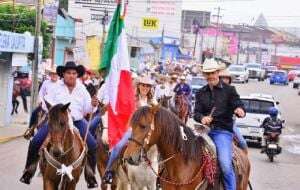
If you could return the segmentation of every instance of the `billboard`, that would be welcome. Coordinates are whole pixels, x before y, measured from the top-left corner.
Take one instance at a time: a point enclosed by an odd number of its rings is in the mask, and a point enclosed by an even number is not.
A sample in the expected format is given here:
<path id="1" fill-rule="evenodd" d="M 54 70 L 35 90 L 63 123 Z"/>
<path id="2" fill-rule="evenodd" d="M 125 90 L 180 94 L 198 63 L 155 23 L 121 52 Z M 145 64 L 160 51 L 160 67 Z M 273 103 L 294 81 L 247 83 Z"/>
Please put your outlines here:
<path id="1" fill-rule="evenodd" d="M 135 37 L 151 38 L 152 37 L 160 37 L 164 30 L 164 35 L 177 38 L 180 38 L 181 34 L 180 30 L 181 24 L 181 20 L 182 2 L 181 0 L 171 1 L 153 0 L 149 1 L 147 0 L 145 1 L 129 1 L 127 11 L 126 24 L 127 32 L 131 35 Z"/>
<path id="2" fill-rule="evenodd" d="M 117 5 L 115 0 L 69 0 L 68 12 L 71 16 L 75 18 L 81 19 L 83 20 L 83 24 L 82 29 L 84 32 L 86 36 L 98 35 L 102 34 L 102 20 L 105 15 L 105 12 L 109 13 L 108 14 L 108 19 L 110 20 L 115 10 L 116 6 Z"/>

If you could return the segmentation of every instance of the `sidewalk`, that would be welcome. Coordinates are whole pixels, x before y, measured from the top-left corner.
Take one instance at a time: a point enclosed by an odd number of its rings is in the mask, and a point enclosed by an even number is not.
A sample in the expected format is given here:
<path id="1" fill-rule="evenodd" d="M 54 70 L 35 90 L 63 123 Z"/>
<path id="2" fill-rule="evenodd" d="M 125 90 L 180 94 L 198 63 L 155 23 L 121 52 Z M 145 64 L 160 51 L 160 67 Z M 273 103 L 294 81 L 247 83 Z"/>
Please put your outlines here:
<path id="1" fill-rule="evenodd" d="M 0 126 L 0 143 L 4 143 L 8 141 L 12 140 L 21 136 L 25 131 L 28 126 L 28 120 L 29 114 L 24 112 L 24 111 L 21 104 L 19 108 L 19 110 L 20 112 L 18 114 L 14 114 L 12 117 L 12 121 L 11 121 L 10 125 L 6 126 Z"/>

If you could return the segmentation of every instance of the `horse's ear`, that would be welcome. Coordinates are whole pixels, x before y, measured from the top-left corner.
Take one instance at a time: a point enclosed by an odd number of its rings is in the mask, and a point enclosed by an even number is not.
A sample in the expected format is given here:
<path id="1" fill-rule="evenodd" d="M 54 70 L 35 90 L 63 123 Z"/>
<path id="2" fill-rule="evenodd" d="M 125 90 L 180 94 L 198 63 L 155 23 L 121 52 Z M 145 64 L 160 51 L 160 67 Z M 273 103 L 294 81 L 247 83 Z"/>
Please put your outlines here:
<path id="1" fill-rule="evenodd" d="M 166 97 L 169 101 L 172 97 L 173 96 L 166 96 Z"/>
<path id="2" fill-rule="evenodd" d="M 71 103 L 70 102 L 64 105 L 63 106 L 61 109 L 63 111 L 69 110 L 68 109 Z"/>
<path id="3" fill-rule="evenodd" d="M 48 110 L 49 111 L 52 107 L 52 106 L 49 102 L 45 100 L 46 101 L 44 101 Z"/>
<path id="4" fill-rule="evenodd" d="M 151 107 L 150 108 L 152 113 L 155 114 L 158 112 L 161 106 L 159 103 L 157 104 L 151 104 Z"/>

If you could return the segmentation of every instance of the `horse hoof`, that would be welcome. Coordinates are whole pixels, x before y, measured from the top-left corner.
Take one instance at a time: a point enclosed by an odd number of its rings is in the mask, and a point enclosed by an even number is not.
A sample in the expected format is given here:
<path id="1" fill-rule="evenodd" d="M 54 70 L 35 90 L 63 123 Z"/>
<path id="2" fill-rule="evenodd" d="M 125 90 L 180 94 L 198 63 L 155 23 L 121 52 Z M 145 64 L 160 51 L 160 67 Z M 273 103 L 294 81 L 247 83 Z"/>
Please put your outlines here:
<path id="1" fill-rule="evenodd" d="M 97 188 L 98 186 L 97 182 L 95 178 L 96 177 L 90 177 L 87 181 L 87 187 L 88 189 Z"/>
<path id="2" fill-rule="evenodd" d="M 31 183 L 31 175 L 27 173 L 24 173 L 22 177 L 20 178 L 20 182 L 21 182 L 28 185 Z"/>

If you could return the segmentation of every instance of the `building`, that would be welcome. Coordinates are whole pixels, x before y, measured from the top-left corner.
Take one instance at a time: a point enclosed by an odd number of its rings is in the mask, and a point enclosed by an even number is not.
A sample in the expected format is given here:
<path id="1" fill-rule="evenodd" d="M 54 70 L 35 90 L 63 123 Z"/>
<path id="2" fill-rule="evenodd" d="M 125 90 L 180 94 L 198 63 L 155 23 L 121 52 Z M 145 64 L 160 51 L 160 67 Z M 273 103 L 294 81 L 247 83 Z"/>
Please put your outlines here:
<path id="1" fill-rule="evenodd" d="M 27 64 L 27 53 L 33 53 L 34 47 L 34 37 L 29 34 L 21 34 L 3 31 L 0 31 L 0 93 L 0 126 L 4 126 L 10 123 L 12 106 L 12 102 L 13 80 L 13 73 L 12 67 Z"/>

